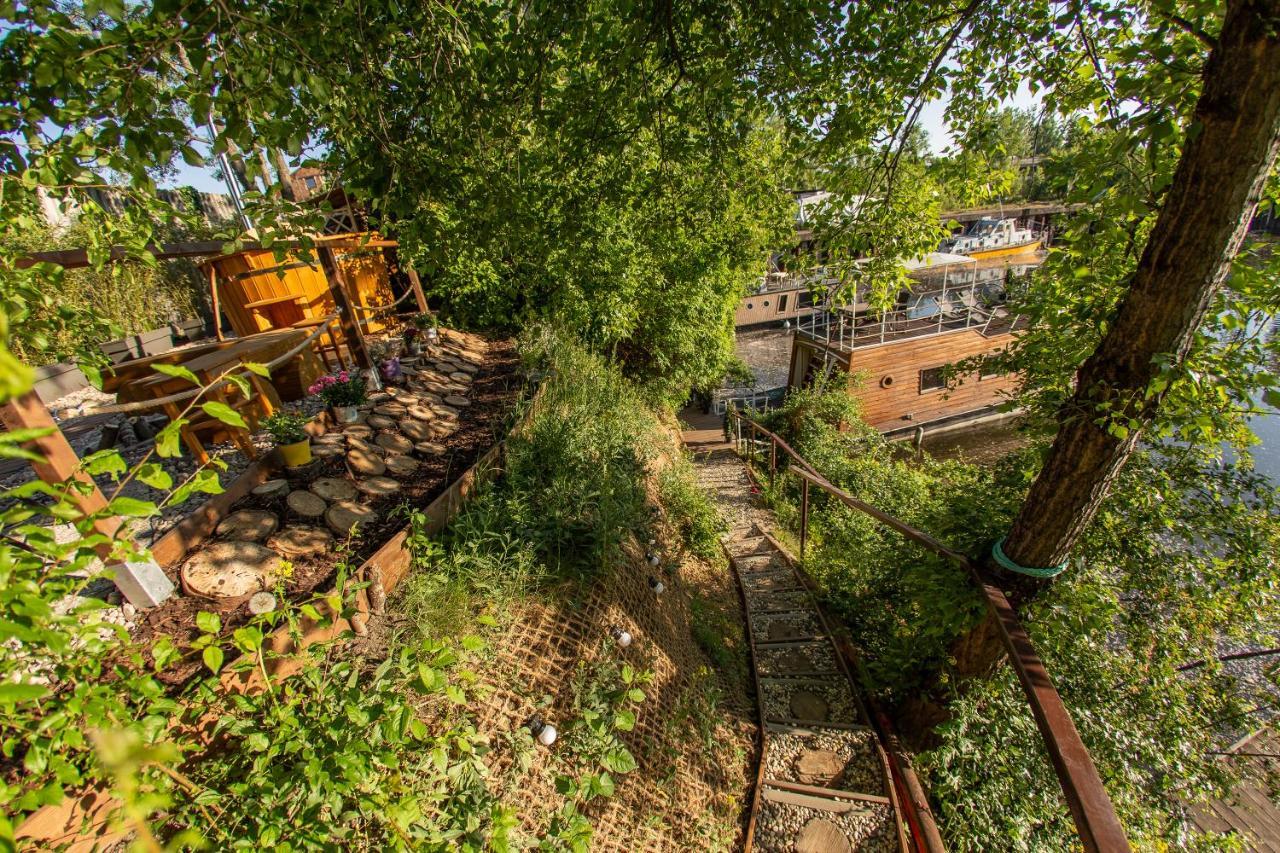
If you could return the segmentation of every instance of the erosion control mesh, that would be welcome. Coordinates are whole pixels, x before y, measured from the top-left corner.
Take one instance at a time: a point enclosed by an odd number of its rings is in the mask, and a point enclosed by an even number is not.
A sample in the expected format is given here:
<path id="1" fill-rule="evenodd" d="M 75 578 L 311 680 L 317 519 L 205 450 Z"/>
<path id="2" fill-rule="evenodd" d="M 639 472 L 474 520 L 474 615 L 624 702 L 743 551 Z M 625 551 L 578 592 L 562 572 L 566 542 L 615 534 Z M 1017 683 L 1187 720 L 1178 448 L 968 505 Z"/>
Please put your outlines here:
<path id="1" fill-rule="evenodd" d="M 706 596 L 733 595 L 726 569 L 687 561 L 677 577 L 649 566 L 639 547 L 631 546 L 621 566 L 595 584 L 579 600 L 522 608 L 494 644 L 496 659 L 484 678 L 493 691 L 476 720 L 480 731 L 492 735 L 491 779 L 514 779 L 508 798 L 528 832 L 545 830 L 551 813 L 564 800 L 554 789 L 555 775 L 566 772 L 560 744 L 549 750 L 539 747 L 527 772 L 519 773 L 518 756 L 504 738 L 537 712 L 554 725 L 567 725 L 573 716 L 575 673 L 581 664 L 589 670 L 607 655 L 655 675 L 644 689 L 648 698 L 634 708 L 637 720 L 633 731 L 618 733 L 639 764 L 633 772 L 618 777 L 615 795 L 593 801 L 584 810 L 593 824 L 592 850 L 667 851 L 678 849 L 715 849 L 733 845 L 750 780 L 747 774 L 754 745 L 755 721 L 744 697 L 724 698 L 710 707 L 699 698 L 721 690 L 691 632 L 690 593 Z M 629 648 L 620 648 L 609 632 L 613 626 L 629 631 L 635 639 Z M 657 595 L 650 585 L 650 578 L 662 580 L 667 590 Z"/>

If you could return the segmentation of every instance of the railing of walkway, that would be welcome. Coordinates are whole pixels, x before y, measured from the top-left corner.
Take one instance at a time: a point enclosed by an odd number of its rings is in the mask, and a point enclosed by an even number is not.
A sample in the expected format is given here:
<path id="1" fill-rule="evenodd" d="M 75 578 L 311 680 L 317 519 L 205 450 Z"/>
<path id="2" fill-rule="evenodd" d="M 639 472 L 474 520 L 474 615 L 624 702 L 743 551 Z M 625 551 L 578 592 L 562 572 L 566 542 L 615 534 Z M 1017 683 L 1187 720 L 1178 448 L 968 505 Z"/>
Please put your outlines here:
<path id="1" fill-rule="evenodd" d="M 1076 825 L 1083 847 L 1089 851 L 1121 851 L 1130 849 L 1126 836 L 1095 766 L 1047 670 L 1003 590 L 991 583 L 975 560 L 886 513 L 858 499 L 828 481 L 780 437 L 733 409 L 728 412 L 733 437 L 739 452 L 764 465 L 762 445 L 768 443 L 768 465 L 771 483 L 779 471 L 779 451 L 791 462 L 784 470 L 797 476 L 801 482 L 800 552 L 803 559 L 807 541 L 810 489 L 815 486 L 850 507 L 867 514 L 923 548 L 945 558 L 966 571 L 983 594 L 988 609 L 995 620 L 1012 665 L 1022 687 Z"/>

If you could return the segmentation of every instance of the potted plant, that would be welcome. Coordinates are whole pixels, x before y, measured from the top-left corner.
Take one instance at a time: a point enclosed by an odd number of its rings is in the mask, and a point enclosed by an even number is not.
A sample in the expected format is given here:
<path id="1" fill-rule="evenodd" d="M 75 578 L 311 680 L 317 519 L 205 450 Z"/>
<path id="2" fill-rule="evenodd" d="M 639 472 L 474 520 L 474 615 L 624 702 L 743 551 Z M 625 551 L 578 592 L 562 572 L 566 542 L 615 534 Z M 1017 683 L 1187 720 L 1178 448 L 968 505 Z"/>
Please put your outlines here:
<path id="1" fill-rule="evenodd" d="M 264 428 L 271 436 L 275 444 L 280 450 L 285 465 L 291 467 L 304 465 L 311 461 L 310 438 L 305 429 L 308 422 L 307 418 L 299 413 L 288 411 L 280 411 L 264 419 L 262 423 Z"/>
<path id="2" fill-rule="evenodd" d="M 422 330 L 414 323 L 407 324 L 402 334 L 405 356 L 416 357 L 421 355 L 422 351 L 422 341 L 421 343 Z"/>
<path id="3" fill-rule="evenodd" d="M 341 424 L 354 423 L 358 417 L 358 407 L 364 403 L 366 395 L 366 380 L 354 371 L 343 370 L 338 373 L 323 376 L 307 389 L 309 393 L 320 397 L 331 410 L 336 421 Z"/>
<path id="4" fill-rule="evenodd" d="M 411 321 L 417 331 L 417 335 L 423 339 L 428 349 L 436 344 L 439 338 L 437 317 L 433 314 L 427 313 L 421 313 L 414 316 Z"/>

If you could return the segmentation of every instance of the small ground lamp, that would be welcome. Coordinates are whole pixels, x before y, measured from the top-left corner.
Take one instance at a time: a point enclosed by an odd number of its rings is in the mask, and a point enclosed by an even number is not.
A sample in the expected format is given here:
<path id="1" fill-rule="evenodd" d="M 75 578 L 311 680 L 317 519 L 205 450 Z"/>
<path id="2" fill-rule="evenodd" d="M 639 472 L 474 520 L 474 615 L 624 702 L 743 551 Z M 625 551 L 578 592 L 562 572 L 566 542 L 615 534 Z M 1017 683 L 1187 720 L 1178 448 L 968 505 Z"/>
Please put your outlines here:
<path id="1" fill-rule="evenodd" d="M 534 714 L 525 725 L 535 739 L 544 746 L 549 747 L 553 745 L 557 739 L 558 733 L 555 727 L 551 724 L 544 721 L 540 715 Z"/>
<path id="2" fill-rule="evenodd" d="M 665 584 L 656 578 L 650 576 L 649 581 L 649 585 L 656 595 L 661 595 L 665 590 Z"/>
<path id="3" fill-rule="evenodd" d="M 621 648 L 625 648 L 629 647 L 633 639 L 631 634 L 627 631 L 619 627 L 614 626 L 610 631 L 611 635 Z"/>

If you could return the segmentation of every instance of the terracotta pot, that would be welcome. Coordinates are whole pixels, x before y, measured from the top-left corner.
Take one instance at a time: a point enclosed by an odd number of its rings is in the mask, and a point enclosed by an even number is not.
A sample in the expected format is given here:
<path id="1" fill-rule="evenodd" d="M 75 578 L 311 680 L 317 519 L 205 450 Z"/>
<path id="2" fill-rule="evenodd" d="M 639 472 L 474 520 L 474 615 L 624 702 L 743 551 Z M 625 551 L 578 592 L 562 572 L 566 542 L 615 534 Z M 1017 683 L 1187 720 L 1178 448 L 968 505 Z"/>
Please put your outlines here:
<path id="1" fill-rule="evenodd" d="M 312 456 L 309 438 L 294 443 L 279 446 L 284 463 L 288 467 L 295 467 L 307 464 L 312 460 Z"/>
<path id="2" fill-rule="evenodd" d="M 359 410 L 357 406 L 332 406 L 331 410 L 335 420 L 340 424 L 351 424 L 356 422 L 359 416 Z"/>

